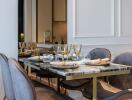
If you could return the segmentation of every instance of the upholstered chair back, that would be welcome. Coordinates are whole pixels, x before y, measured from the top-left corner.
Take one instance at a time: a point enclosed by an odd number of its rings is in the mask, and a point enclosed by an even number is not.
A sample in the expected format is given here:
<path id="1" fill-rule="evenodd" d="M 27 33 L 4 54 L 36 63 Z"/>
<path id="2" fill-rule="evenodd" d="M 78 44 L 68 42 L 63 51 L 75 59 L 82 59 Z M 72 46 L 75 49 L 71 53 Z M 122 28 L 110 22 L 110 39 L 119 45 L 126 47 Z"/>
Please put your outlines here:
<path id="1" fill-rule="evenodd" d="M 132 66 L 132 52 L 125 52 L 127 53 L 123 53 L 114 58 L 113 62 L 119 64 L 129 65 Z"/>
<path id="2" fill-rule="evenodd" d="M 8 100 L 15 100 L 14 92 L 13 87 L 11 76 L 11 74 L 9 68 L 8 61 L 7 57 L 3 54 L 0 53 L 0 66 L 2 73 L 3 84 L 4 88 L 5 96 L 7 99 Z"/>
<path id="3" fill-rule="evenodd" d="M 15 95 L 15 99 L 18 100 L 36 100 L 36 95 L 35 90 L 30 80 L 29 79 L 29 78 L 26 73 L 23 69 L 18 63 L 18 62 L 13 59 L 9 59 L 8 61 L 11 74 L 11 75 L 13 86 L 14 91 Z"/>
<path id="4" fill-rule="evenodd" d="M 128 75 L 116 76 L 110 77 L 109 80 L 111 84 L 121 89 L 125 89 L 132 88 L 132 73 Z M 116 57 L 115 58 L 113 61 L 113 63 L 121 64 L 125 65 L 129 65 L 132 66 L 132 52 L 127 52 L 122 54 L 121 54 Z"/>
<path id="5" fill-rule="evenodd" d="M 102 48 L 96 48 L 92 50 L 91 50 L 88 55 L 87 57 L 91 59 L 91 60 L 101 58 L 109 58 L 111 61 L 111 53 L 108 49 Z"/>

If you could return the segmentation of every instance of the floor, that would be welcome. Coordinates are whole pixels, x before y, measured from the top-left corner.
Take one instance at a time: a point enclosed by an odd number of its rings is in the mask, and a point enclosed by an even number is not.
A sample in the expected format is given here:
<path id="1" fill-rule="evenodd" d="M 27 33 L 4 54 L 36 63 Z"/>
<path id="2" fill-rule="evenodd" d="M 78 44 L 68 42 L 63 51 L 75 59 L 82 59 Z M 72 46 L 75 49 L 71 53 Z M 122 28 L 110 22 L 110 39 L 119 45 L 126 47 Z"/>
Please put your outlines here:
<path id="1" fill-rule="evenodd" d="M 83 97 L 82 93 L 79 91 L 72 90 L 68 90 L 68 93 L 69 97 L 70 97 L 75 100 L 89 100 L 87 98 Z"/>
<path id="2" fill-rule="evenodd" d="M 56 92 L 55 93 L 53 89 L 53 91 L 51 90 L 39 88 L 37 89 L 41 92 L 44 92 L 45 90 L 45 94 L 43 94 L 39 93 L 39 97 L 40 99 L 38 100 L 44 100 L 41 98 L 46 97 L 45 100 L 89 100 L 87 98 L 83 97 L 82 93 L 80 91 L 72 90 L 67 90 L 67 96 L 66 96 L 62 94 L 62 97 L 63 95 L 65 99 L 62 99 L 61 97 L 61 99 L 56 96 L 57 97 L 53 97 L 53 95 L 59 95 L 57 94 L 59 93 L 55 94 Z M 36 87 L 40 87 L 49 88 L 48 86 L 44 85 L 37 81 L 33 81 L 33 82 Z M 63 90 L 62 91 L 63 93 Z"/>

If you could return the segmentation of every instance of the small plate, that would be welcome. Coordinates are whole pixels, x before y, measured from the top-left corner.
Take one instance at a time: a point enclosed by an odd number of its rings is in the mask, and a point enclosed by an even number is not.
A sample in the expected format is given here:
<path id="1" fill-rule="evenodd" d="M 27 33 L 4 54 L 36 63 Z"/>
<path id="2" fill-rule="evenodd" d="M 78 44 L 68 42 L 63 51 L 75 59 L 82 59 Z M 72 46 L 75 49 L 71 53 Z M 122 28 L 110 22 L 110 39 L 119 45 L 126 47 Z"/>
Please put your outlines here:
<path id="1" fill-rule="evenodd" d="M 61 69 L 74 69 L 79 67 L 79 65 L 51 65 L 52 68 Z"/>
<path id="2" fill-rule="evenodd" d="M 39 56 L 36 56 L 28 58 L 28 60 L 35 62 L 42 62 L 44 60 L 40 59 L 40 57 Z"/>

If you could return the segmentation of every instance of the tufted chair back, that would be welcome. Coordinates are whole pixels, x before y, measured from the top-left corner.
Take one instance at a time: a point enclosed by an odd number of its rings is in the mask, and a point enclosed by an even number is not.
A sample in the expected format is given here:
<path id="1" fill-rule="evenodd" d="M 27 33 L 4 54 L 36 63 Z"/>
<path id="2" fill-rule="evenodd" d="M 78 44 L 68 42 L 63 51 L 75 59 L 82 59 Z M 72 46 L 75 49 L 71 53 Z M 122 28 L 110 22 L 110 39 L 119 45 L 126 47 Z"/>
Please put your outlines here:
<path id="1" fill-rule="evenodd" d="M 100 58 L 104 59 L 102 58 L 109 58 L 111 61 L 111 53 L 108 49 L 102 48 L 96 48 L 92 50 L 91 50 L 88 55 L 89 56 L 86 56 L 92 60 Z"/>
<path id="2" fill-rule="evenodd" d="M 8 61 L 7 57 L 3 54 L 0 53 L 0 66 L 2 73 L 3 84 L 4 88 L 5 96 L 7 99 L 8 100 L 15 100 L 14 92 L 13 87 L 11 76 L 11 74 L 9 68 Z"/>
<path id="3" fill-rule="evenodd" d="M 132 88 L 132 73 L 128 75 L 116 76 L 114 76 L 109 78 L 110 84 L 112 84 L 112 85 L 121 89 L 125 89 Z M 129 65 L 132 66 L 132 52 L 127 52 L 122 54 L 121 54 L 116 57 L 115 58 L 113 61 L 113 63 L 121 64 L 125 65 Z"/>
<path id="4" fill-rule="evenodd" d="M 29 79 L 29 78 L 26 73 L 18 63 L 17 61 L 13 59 L 9 59 L 8 61 L 11 74 L 11 75 L 13 86 L 14 91 L 15 95 L 15 99 L 18 100 L 36 100 L 36 93 L 34 88 L 30 80 Z"/>

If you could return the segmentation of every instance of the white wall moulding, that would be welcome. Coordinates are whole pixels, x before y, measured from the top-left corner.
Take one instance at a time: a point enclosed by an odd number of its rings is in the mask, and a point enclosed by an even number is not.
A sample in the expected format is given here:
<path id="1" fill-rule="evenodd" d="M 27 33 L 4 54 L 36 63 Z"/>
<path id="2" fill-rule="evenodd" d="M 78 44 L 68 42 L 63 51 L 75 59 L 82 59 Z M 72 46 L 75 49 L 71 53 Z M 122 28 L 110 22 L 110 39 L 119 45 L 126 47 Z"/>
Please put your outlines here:
<path id="1" fill-rule="evenodd" d="M 93 45 L 107 45 L 128 44 L 132 44 L 132 27 L 131 29 L 132 23 L 132 15 L 131 11 L 132 7 L 131 8 L 132 0 L 68 0 L 68 24 L 68 43 L 82 44 Z"/>
<path id="2" fill-rule="evenodd" d="M 121 2 L 121 36 L 126 36 L 127 37 L 132 36 L 132 10 L 131 12 L 132 6 L 132 0 L 120 0 Z"/>
<path id="3" fill-rule="evenodd" d="M 73 0 L 74 7 L 73 11 L 74 13 L 73 17 L 74 15 L 74 20 L 75 20 L 73 24 L 74 26 L 74 37 L 109 37 L 114 36 L 114 25 L 115 27 L 114 22 L 114 4 L 115 6 L 114 0 L 82 0 L 84 1 L 80 0 Z"/>

